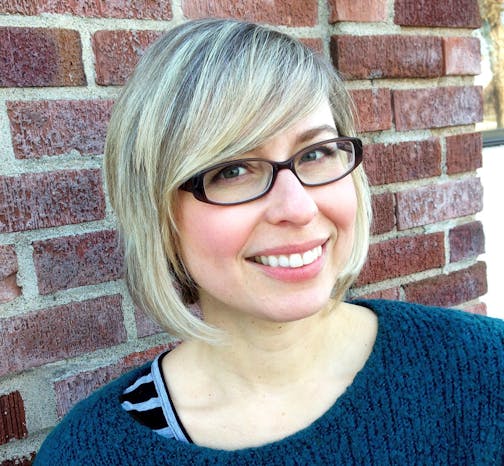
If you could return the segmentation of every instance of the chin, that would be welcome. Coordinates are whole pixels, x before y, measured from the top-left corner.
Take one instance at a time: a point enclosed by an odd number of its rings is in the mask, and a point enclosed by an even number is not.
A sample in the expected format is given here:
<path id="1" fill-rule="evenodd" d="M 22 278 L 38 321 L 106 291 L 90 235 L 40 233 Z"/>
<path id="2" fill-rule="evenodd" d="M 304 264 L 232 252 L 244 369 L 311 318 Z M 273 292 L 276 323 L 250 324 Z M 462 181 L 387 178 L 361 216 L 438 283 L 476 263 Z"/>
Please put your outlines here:
<path id="1" fill-rule="evenodd" d="M 280 305 L 263 315 L 265 320 L 269 320 L 278 323 L 285 323 L 299 321 L 309 318 L 321 312 L 326 309 L 331 297 L 329 297 L 325 300 L 321 300 L 317 305 L 313 299 L 308 301 L 303 305 L 302 301 L 297 301 L 289 305 Z"/>

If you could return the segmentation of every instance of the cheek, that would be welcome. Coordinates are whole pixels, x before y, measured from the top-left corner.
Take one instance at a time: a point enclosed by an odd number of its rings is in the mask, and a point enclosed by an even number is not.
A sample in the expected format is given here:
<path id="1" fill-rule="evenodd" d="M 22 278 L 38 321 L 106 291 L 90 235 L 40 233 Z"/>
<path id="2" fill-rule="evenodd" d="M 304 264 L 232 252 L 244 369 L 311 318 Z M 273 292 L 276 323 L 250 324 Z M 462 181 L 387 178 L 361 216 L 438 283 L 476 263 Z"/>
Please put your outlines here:
<path id="1" fill-rule="evenodd" d="M 248 226 L 249 222 L 230 208 L 224 208 L 217 206 L 213 206 L 196 201 L 198 203 L 189 202 L 183 203 L 184 208 L 179 218 L 180 244 L 183 262 L 194 279 L 203 272 L 209 273 L 213 269 L 219 268 L 221 274 L 225 269 L 227 261 L 239 256 L 250 233 Z"/>
<path id="2" fill-rule="evenodd" d="M 319 207 L 327 218 L 340 230 L 345 231 L 347 230 L 353 232 L 355 224 L 357 211 L 357 195 L 351 177 L 342 180 L 334 185 L 332 191 L 325 196 L 323 203 L 319 203 Z"/>

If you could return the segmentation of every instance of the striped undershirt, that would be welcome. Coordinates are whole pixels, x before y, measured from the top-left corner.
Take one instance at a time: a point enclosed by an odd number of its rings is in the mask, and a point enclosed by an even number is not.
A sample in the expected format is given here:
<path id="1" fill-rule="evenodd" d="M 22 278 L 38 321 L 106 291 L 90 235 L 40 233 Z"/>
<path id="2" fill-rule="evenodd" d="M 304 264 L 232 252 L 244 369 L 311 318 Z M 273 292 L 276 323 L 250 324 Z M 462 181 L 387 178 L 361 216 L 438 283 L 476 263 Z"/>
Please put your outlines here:
<path id="1" fill-rule="evenodd" d="M 161 370 L 161 361 L 166 352 L 159 355 L 152 363 L 149 369 L 138 378 L 133 384 L 126 388 L 120 398 L 122 408 L 130 414 L 136 421 L 150 428 L 155 432 L 163 437 L 175 439 L 187 443 L 193 443 L 182 425 L 173 405 L 170 395 Z"/>

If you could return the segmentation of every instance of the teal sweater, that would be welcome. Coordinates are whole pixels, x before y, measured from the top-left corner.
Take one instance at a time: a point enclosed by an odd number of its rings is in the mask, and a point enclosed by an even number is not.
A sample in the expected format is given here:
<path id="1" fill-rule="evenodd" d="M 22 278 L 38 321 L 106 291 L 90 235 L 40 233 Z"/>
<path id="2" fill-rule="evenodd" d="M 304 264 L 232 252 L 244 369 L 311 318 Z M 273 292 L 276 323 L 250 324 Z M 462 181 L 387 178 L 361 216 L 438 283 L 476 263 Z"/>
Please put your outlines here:
<path id="1" fill-rule="evenodd" d="M 504 465 L 504 321 L 453 311 L 398 302 L 378 301 L 360 301 L 377 314 L 379 325 L 377 339 L 368 361 L 345 392 L 325 414 L 305 429 L 284 439 L 259 447 L 231 451 L 215 450 L 164 438 L 138 423 L 119 406 L 118 398 L 122 391 L 136 379 L 141 369 L 134 370 L 106 386 L 76 406 L 49 435 L 36 457 L 35 465 L 123 465 L 352 465 Z"/>

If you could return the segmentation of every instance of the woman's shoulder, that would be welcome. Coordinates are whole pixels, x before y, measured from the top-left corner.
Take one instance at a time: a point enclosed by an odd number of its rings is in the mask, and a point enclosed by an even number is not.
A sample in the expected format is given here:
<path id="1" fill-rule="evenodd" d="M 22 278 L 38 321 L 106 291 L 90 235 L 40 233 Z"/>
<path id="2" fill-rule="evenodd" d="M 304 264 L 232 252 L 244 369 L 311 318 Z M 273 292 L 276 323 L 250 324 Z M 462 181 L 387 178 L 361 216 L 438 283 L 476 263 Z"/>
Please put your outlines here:
<path id="1" fill-rule="evenodd" d="M 136 424 L 126 412 L 120 407 L 119 398 L 123 391 L 144 373 L 149 372 L 150 362 L 125 374 L 104 386 L 85 399 L 76 404 L 54 429 L 50 433 L 43 443 L 36 457 L 34 465 L 38 466 L 58 464 L 85 464 L 80 462 L 86 457 L 86 464 L 100 464 L 100 460 L 94 461 L 95 455 L 98 459 L 102 453 L 99 449 L 107 449 L 123 435 L 125 430 L 136 428 Z"/>
<path id="2" fill-rule="evenodd" d="M 394 339 L 396 345 L 400 344 L 405 351 L 417 351 L 422 354 L 429 355 L 433 358 L 445 358 L 446 362 L 453 361 L 454 364 L 463 364 L 482 367 L 493 372 L 499 372 L 504 378 L 504 320 L 469 313 L 465 311 L 397 301 L 377 300 L 364 300 L 357 303 L 371 309 L 378 315 L 379 327 Z"/>
<path id="3" fill-rule="evenodd" d="M 429 330 L 434 333 L 442 332 L 447 337 L 463 337 L 474 336 L 478 340 L 485 339 L 494 340 L 498 343 L 503 344 L 504 328 L 504 320 L 471 313 L 461 310 L 400 301 L 378 300 L 356 300 L 358 304 L 369 308 L 378 315 L 380 322 L 396 325 L 406 325 L 410 328 L 416 328 L 424 330 Z"/>

